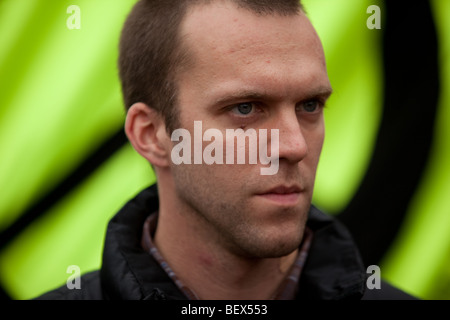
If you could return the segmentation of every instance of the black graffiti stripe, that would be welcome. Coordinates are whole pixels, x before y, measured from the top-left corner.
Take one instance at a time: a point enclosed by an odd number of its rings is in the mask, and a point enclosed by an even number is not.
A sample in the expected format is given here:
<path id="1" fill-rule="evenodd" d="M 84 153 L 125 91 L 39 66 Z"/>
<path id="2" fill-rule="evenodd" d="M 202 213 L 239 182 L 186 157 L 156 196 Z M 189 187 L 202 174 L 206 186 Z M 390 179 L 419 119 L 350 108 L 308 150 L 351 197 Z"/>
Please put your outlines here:
<path id="1" fill-rule="evenodd" d="M 386 1 L 382 14 L 386 16 L 383 27 L 384 98 L 383 115 L 371 163 L 358 191 L 348 206 L 339 216 L 351 231 L 362 252 L 364 262 L 369 265 L 378 263 L 383 257 L 397 234 L 419 183 L 430 155 L 430 145 L 432 144 L 439 91 L 438 41 L 429 1 L 422 1 L 403 3 L 392 1 Z"/>
<path id="2" fill-rule="evenodd" d="M 5 290 L 3 286 L 3 285 L 0 284 L 0 301 L 3 300 L 12 300 L 12 298 Z"/>
<path id="3" fill-rule="evenodd" d="M 103 144 L 90 155 L 70 174 L 66 178 L 33 204 L 14 222 L 0 234 L 0 249 L 4 248 L 7 244 L 25 229 L 29 225 L 34 221 L 47 213 L 49 209 L 73 190 L 106 161 L 119 149 L 126 144 L 127 140 L 122 127 L 110 137 L 102 143 Z"/>

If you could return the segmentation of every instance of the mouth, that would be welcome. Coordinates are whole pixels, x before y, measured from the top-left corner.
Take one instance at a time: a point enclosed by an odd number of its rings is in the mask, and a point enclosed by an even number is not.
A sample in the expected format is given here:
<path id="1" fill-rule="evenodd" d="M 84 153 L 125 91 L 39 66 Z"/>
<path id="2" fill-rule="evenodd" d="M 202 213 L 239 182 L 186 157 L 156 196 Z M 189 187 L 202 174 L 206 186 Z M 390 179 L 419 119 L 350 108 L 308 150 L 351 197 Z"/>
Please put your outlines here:
<path id="1" fill-rule="evenodd" d="M 300 196 L 303 191 L 300 187 L 295 185 L 291 186 L 280 185 L 258 194 L 256 195 L 264 199 L 279 205 L 291 206 L 297 204 L 299 200 Z"/>

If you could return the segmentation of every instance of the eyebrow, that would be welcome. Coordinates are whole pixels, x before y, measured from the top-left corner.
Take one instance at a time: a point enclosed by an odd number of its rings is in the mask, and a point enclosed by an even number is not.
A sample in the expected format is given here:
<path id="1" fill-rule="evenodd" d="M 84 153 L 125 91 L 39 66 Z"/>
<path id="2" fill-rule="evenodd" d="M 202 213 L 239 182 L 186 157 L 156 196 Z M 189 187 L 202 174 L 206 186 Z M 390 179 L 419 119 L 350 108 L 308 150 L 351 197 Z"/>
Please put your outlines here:
<path id="1" fill-rule="evenodd" d="M 214 101 L 215 105 L 217 105 L 231 103 L 238 100 L 268 100 L 272 99 L 273 101 L 273 98 L 269 98 L 268 94 L 255 91 L 247 90 L 242 90 L 240 91 L 236 91 L 232 93 L 226 95 Z"/>
<path id="2" fill-rule="evenodd" d="M 326 99 L 327 99 L 330 97 L 333 92 L 333 91 L 332 87 L 328 86 L 322 86 L 313 90 L 306 95 L 310 98 L 318 97 L 322 97 Z M 307 97 L 306 99 L 308 99 Z"/>
<path id="3" fill-rule="evenodd" d="M 270 95 L 265 92 L 261 92 L 253 90 L 246 90 L 244 89 L 227 94 L 220 98 L 214 100 L 214 104 L 217 105 L 232 103 L 239 100 L 247 100 L 249 101 L 254 100 L 258 100 L 271 101 L 278 100 L 272 95 Z M 332 93 L 333 93 L 333 89 L 329 86 L 320 86 L 302 95 L 305 97 L 301 100 L 306 100 L 311 99 L 317 97 L 321 97 L 327 100 Z"/>

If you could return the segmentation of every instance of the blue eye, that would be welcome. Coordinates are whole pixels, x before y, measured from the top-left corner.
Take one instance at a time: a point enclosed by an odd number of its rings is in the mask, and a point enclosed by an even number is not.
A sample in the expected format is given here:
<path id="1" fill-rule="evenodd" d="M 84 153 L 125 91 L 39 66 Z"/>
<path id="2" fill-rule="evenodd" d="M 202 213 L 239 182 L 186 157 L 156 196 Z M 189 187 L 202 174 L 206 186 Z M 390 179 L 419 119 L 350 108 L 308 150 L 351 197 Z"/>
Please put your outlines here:
<path id="1" fill-rule="evenodd" d="M 254 108 L 252 103 L 241 103 L 237 105 L 236 105 L 234 109 L 235 110 L 241 115 L 246 115 L 250 114 L 253 110 L 253 108 Z"/>
<path id="2" fill-rule="evenodd" d="M 300 108 L 303 109 L 299 111 L 301 111 L 303 110 L 308 113 L 312 113 L 316 111 L 320 108 L 321 105 L 319 101 L 315 100 L 311 100 L 301 104 Z"/>

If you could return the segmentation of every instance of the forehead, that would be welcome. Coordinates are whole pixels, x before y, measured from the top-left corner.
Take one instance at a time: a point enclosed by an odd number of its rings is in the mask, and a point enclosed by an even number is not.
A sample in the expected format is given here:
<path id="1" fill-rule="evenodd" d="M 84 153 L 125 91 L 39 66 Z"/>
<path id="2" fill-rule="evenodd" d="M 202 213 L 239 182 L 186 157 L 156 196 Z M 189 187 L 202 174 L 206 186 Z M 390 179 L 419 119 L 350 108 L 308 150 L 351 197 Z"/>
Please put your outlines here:
<path id="1" fill-rule="evenodd" d="M 323 57 L 322 45 L 313 27 L 303 12 L 296 14 L 285 16 L 277 14 L 258 15 L 248 9 L 239 8 L 229 0 L 200 5 L 195 5 L 190 8 L 181 26 L 182 40 L 197 54 L 233 54 L 237 55 L 241 52 L 251 48 L 253 55 L 265 53 L 269 50 L 281 54 L 295 50 L 313 53 Z"/>
<path id="2" fill-rule="evenodd" d="M 190 8 L 181 26 L 181 37 L 190 58 L 190 67 L 182 72 L 180 79 L 181 91 L 198 91 L 201 96 L 208 98 L 220 93 L 235 91 L 243 87 L 252 87 L 259 91 L 283 98 L 292 93 L 298 95 L 299 88 L 313 91 L 317 87 L 329 87 L 322 45 L 308 18 L 302 13 L 284 16 L 278 14 L 258 15 L 247 9 L 239 8 L 229 0 L 203 5 L 198 5 Z"/>

